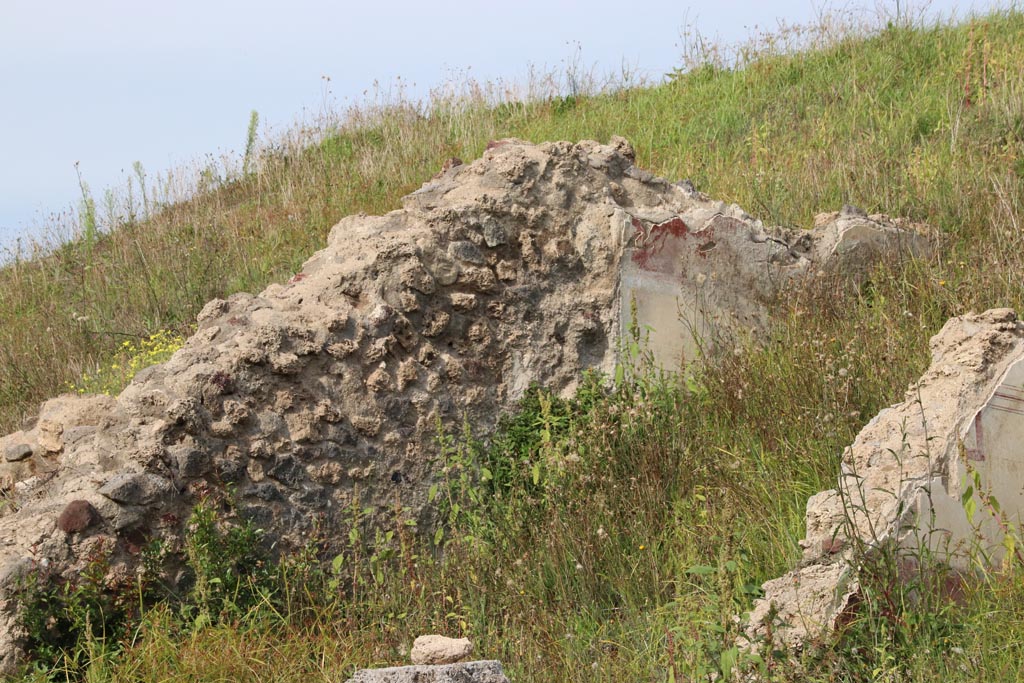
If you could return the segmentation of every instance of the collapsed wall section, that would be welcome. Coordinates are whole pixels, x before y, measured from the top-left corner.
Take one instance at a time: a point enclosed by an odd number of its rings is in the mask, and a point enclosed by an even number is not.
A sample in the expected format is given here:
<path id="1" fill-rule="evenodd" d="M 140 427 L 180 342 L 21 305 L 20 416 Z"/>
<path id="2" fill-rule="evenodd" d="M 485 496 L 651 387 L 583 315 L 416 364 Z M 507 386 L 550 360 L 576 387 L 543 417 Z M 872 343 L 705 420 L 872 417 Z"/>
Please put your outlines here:
<path id="1" fill-rule="evenodd" d="M 759 647 L 768 640 L 795 650 L 826 638 L 854 605 L 860 590 L 857 569 L 871 552 L 895 553 L 896 566 L 912 569 L 923 556 L 945 562 L 960 570 L 1000 561 L 1008 547 L 1006 532 L 1019 533 L 1024 502 L 1024 326 L 1010 309 L 996 309 L 951 319 L 931 341 L 932 362 L 925 374 L 909 388 L 905 401 L 879 412 L 863 429 L 842 456 L 842 471 L 837 488 L 813 495 L 807 503 L 806 536 L 800 543 L 804 553 L 797 568 L 764 584 L 765 595 L 751 613 L 746 644 Z"/>

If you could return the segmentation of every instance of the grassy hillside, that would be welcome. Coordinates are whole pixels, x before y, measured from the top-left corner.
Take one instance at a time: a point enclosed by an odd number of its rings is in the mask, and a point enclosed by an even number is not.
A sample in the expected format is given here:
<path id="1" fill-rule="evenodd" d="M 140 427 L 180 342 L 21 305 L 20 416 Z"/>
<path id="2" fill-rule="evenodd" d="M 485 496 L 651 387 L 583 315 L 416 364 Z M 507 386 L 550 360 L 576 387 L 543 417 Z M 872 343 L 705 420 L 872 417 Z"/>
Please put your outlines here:
<path id="1" fill-rule="evenodd" d="M 889 27 L 869 36 L 851 33 L 820 48 L 791 55 L 756 54 L 740 69 L 705 63 L 657 87 L 490 107 L 472 95 L 437 103 L 429 117 L 403 106 L 373 113 L 308 147 L 283 139 L 269 147 L 254 172 L 221 182 L 188 201 L 129 212 L 116 230 L 0 270 L 0 426 L 12 429 L 41 400 L 109 364 L 124 343 L 164 330 L 184 332 L 205 300 L 286 278 L 315 249 L 335 220 L 351 212 L 387 212 L 450 157 L 475 158 L 490 139 L 511 136 L 534 140 L 627 137 L 636 145 L 638 164 L 670 178 L 690 177 L 705 193 L 739 204 L 769 223 L 808 227 L 814 215 L 847 204 L 930 223 L 942 238 L 935 261 L 879 271 L 860 293 L 824 287 L 784 302 L 771 343 L 713 361 L 687 388 L 652 373 L 625 387 L 590 383 L 573 402 L 533 394 L 490 445 L 459 433 L 442 437 L 447 470 L 436 497 L 448 523 L 438 539 L 419 539 L 396 508 L 394 528 L 371 539 L 352 535 L 351 552 L 322 571 L 309 555 L 277 567 L 262 566 L 242 527 L 226 537 L 199 517 L 190 549 L 197 588 L 181 602 L 152 609 L 115 631 L 112 613 L 138 614 L 138 598 L 104 603 L 88 585 L 44 595 L 32 622 L 41 657 L 36 679 L 88 676 L 89 680 L 344 680 L 353 667 L 401 662 L 413 636 L 434 630 L 471 637 L 482 655 L 503 659 L 514 683 L 553 681 L 679 681 L 743 666 L 759 667 L 777 680 L 1015 680 L 1024 676 L 1024 567 L 987 575 L 956 605 L 923 590 L 904 594 L 883 571 L 869 582 L 860 614 L 834 642 L 815 644 L 799 663 L 735 661 L 733 615 L 748 609 L 759 585 L 797 559 L 805 498 L 835 481 L 840 453 L 867 419 L 896 399 L 927 364 L 927 340 L 950 315 L 997 306 L 1024 307 L 1024 15 L 1012 11 L 953 27 Z M 261 569 L 241 577 L 238 566 Z"/>

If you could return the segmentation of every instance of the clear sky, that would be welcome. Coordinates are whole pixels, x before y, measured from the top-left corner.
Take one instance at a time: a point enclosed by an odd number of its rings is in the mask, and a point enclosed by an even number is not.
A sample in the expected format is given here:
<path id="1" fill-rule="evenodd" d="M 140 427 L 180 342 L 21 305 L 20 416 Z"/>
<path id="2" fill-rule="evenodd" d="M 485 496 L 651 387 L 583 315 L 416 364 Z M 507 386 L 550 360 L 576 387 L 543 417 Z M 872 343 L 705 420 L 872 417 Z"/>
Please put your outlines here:
<path id="1" fill-rule="evenodd" d="M 477 80 L 524 80 L 529 67 L 559 69 L 578 52 L 581 64 L 610 72 L 625 64 L 654 80 L 680 63 L 680 32 L 687 25 L 710 37 L 733 43 L 758 29 L 811 21 L 827 6 L 815 0 L 685 2 L 657 0 L 629 5 L 619 0 L 518 0 L 514 3 L 429 1 L 219 0 L 0 0 L 0 247 L 41 231 L 48 215 L 73 207 L 79 196 L 75 161 L 97 197 L 107 188 L 123 186 L 134 162 L 139 160 L 150 174 L 243 147 L 250 110 L 259 111 L 262 129 L 281 130 L 330 99 L 340 107 L 359 102 L 376 81 L 386 85 L 402 78 L 414 97 L 447 80 L 471 77 Z M 902 0 L 898 7 L 945 17 L 1009 4 L 995 0 L 935 0 L 929 3 Z M 830 6 L 871 17 L 896 14 L 897 0 L 855 0 Z M 325 94 L 325 76 L 330 78 L 330 95 Z"/>

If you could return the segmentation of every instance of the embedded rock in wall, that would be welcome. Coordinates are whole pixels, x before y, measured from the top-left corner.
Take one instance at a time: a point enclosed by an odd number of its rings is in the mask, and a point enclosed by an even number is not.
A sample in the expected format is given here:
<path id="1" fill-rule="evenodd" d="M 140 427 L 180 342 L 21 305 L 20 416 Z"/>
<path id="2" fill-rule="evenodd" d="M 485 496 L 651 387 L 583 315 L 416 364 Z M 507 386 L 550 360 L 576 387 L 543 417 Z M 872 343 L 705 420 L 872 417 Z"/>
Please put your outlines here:
<path id="1" fill-rule="evenodd" d="M 132 570 L 146 541 L 161 538 L 173 552 L 196 501 L 231 488 L 238 512 L 260 526 L 279 552 L 306 545 L 314 532 L 330 556 L 332 539 L 343 538 L 353 502 L 373 511 L 368 520 L 384 522 L 396 499 L 427 527 L 432 519 L 426 501 L 438 422 L 450 428 L 467 420 L 481 434 L 534 382 L 571 394 L 583 369 L 613 370 L 625 313 L 635 298 L 640 323 L 656 330 L 656 356 L 665 366 L 678 364 L 686 344 L 672 341 L 679 330 L 717 335 L 764 325 L 769 302 L 784 284 L 888 250 L 921 247 L 918 237 L 851 211 L 830 217 L 814 230 L 802 233 L 766 228 L 739 210 L 636 169 L 628 142 L 616 137 L 610 145 L 500 141 L 474 163 L 451 166 L 403 201 L 403 208 L 381 216 L 350 216 L 332 229 L 326 248 L 312 256 L 289 282 L 208 303 L 198 317 L 198 330 L 167 363 L 144 370 L 117 398 L 64 396 L 45 403 L 36 422 L 22 431 L 0 438 L 0 477 L 8 502 L 0 518 L 0 666 L 10 671 L 22 642 L 12 590 L 19 577 L 44 562 L 58 575 L 71 575 L 101 549 L 110 555 L 113 574 Z M 842 248 L 852 233 L 863 248 Z"/>
<path id="2" fill-rule="evenodd" d="M 1005 551 L 1003 530 L 1020 524 L 1024 503 L 1024 326 L 1010 309 L 998 309 L 951 319 L 931 341 L 932 363 L 924 375 L 909 388 L 904 402 L 881 411 L 863 429 L 843 455 L 839 488 L 815 494 L 808 502 L 802 561 L 796 569 L 764 584 L 765 595 L 752 612 L 746 638 L 756 645 L 770 636 L 778 643 L 795 649 L 826 636 L 852 605 L 859 590 L 856 568 L 861 552 L 896 552 L 898 565 L 911 569 L 923 550 L 959 569 L 967 569 L 974 560 L 998 562 Z M 982 500 L 969 472 L 977 473 L 981 495 L 996 497 L 1000 506 L 1000 517 Z M 976 512 L 969 518 L 963 501 L 972 498 Z"/>

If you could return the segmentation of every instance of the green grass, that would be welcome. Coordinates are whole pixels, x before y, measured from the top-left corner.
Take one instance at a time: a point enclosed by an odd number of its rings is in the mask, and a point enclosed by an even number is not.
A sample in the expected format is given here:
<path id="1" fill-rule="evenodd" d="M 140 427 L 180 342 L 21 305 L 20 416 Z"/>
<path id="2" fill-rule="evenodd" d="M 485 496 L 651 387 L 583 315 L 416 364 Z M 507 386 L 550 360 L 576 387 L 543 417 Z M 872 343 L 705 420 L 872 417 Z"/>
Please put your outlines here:
<path id="1" fill-rule="evenodd" d="M 770 223 L 809 227 L 815 214 L 849 203 L 932 225 L 942 245 L 933 261 L 879 268 L 866 286 L 854 292 L 834 282 L 789 297 L 776 313 L 778 326 L 769 342 L 714 359 L 685 386 L 647 372 L 629 386 L 590 382 L 572 402 L 534 393 L 488 445 L 462 434 L 442 436 L 445 476 L 434 496 L 446 524 L 440 537 L 421 538 L 399 507 L 392 527 L 371 536 L 354 508 L 350 549 L 322 567 L 310 553 L 252 574 L 214 572 L 198 553 L 191 568 L 198 589 L 146 610 L 119 638 L 101 638 L 92 624 L 65 660 L 40 664 L 35 679 L 142 680 L 344 680 L 354 667 L 402 663 L 414 636 L 435 631 L 472 637 L 481 656 L 501 658 L 514 682 L 697 680 L 734 665 L 735 614 L 748 610 L 760 584 L 796 561 L 807 496 L 834 483 L 842 450 L 876 411 L 897 400 L 928 363 L 927 341 L 949 316 L 1000 305 L 1024 310 L 1024 16 L 1014 10 L 955 26 L 887 28 L 872 34 L 853 32 L 797 54 L 750 53 L 741 70 L 710 61 L 659 86 L 493 106 L 474 92 L 440 101 L 427 117 L 408 105 L 351 113 L 346 127 L 329 134 L 298 130 L 266 146 L 250 173 L 225 179 L 205 168 L 210 190 L 179 202 L 168 185 L 154 193 L 142 217 L 120 204 L 118 228 L 0 270 L 0 423 L 11 429 L 42 399 L 111 365 L 124 341 L 168 329 L 184 333 L 205 300 L 283 279 L 323 242 L 327 229 L 344 214 L 388 211 L 451 156 L 474 159 L 492 138 L 571 139 L 627 136 L 637 148 L 638 164 L 672 179 L 689 177 L 709 195 L 737 203 Z M 769 677 L 779 680 L 971 681 L 1020 679 L 1024 657 L 1024 567 L 1010 567 L 969 586 L 959 604 L 894 589 L 884 571 L 868 583 L 860 616 L 832 641 L 818 644 L 797 663 L 766 662 Z"/>

